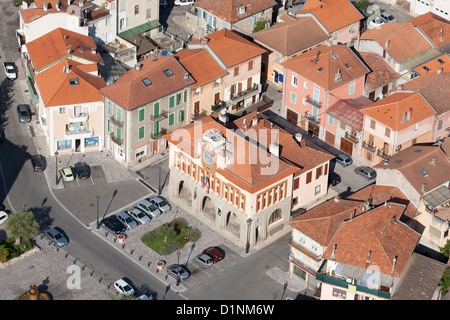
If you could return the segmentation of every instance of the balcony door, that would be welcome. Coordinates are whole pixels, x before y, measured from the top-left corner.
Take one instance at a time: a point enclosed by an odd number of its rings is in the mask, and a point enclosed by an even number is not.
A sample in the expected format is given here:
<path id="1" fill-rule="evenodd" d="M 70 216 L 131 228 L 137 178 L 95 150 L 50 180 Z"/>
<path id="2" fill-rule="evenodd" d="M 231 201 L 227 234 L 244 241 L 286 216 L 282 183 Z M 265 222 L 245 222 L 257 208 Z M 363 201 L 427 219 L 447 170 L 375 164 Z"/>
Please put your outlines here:
<path id="1" fill-rule="evenodd" d="M 74 115 L 75 117 L 80 115 L 82 112 L 82 107 L 80 106 L 74 106 Z"/>

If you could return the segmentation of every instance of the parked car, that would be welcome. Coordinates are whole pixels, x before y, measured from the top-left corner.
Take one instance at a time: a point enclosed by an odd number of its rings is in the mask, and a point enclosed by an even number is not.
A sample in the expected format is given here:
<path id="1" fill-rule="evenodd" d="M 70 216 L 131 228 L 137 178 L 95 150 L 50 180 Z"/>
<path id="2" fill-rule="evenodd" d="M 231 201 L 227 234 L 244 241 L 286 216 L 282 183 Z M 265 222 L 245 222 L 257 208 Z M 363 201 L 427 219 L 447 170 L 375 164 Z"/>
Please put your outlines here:
<path id="1" fill-rule="evenodd" d="M 331 185 L 334 186 L 335 186 L 341 182 L 341 179 L 339 175 L 334 172 L 331 172 L 329 176 L 329 180 Z"/>
<path id="2" fill-rule="evenodd" d="M 0 211 L 0 225 L 4 223 L 6 220 L 7 222 L 8 216 L 8 214 L 4 211 Z"/>
<path id="3" fill-rule="evenodd" d="M 386 23 L 387 22 L 397 22 L 397 19 L 392 15 L 386 12 L 382 12 L 380 15 L 381 19 L 381 21 Z"/>
<path id="4" fill-rule="evenodd" d="M 32 167 L 33 165 L 33 170 L 36 172 L 44 171 L 46 168 L 46 161 L 45 156 L 37 154 L 39 155 L 34 155 L 31 157 Z"/>
<path id="5" fill-rule="evenodd" d="M 201 252 L 207 255 L 212 258 L 214 263 L 215 263 L 224 259 L 225 255 L 225 251 L 219 247 L 215 246 L 212 246 L 207 248 Z"/>
<path id="6" fill-rule="evenodd" d="M 175 278 L 176 279 L 184 280 L 188 278 L 190 276 L 190 272 L 184 265 L 176 264 L 172 264 L 174 265 L 170 265 L 167 269 L 167 274 Z"/>
<path id="7" fill-rule="evenodd" d="M 141 210 L 146 214 L 152 218 L 156 218 L 156 217 L 160 216 L 161 212 L 156 205 L 148 200 L 142 200 L 137 203 L 137 208 Z"/>
<path id="8" fill-rule="evenodd" d="M 79 179 L 86 179 L 90 177 L 90 169 L 87 163 L 83 162 L 78 162 L 74 164 L 75 171 Z"/>
<path id="9" fill-rule="evenodd" d="M 5 73 L 8 79 L 9 79 L 13 80 L 17 78 L 17 74 L 16 72 L 14 63 L 10 62 L 3 62 L 3 65 Z"/>
<path id="10" fill-rule="evenodd" d="M 175 6 L 184 6 L 193 5 L 195 1 L 193 0 L 175 0 L 174 3 Z"/>
<path id="11" fill-rule="evenodd" d="M 121 224 L 122 223 L 127 229 L 133 229 L 137 227 L 138 225 L 136 221 L 130 217 L 127 213 L 123 212 L 117 215 L 117 218 Z"/>
<path id="12" fill-rule="evenodd" d="M 73 173 L 73 168 L 69 166 L 66 166 L 60 169 L 60 173 L 64 181 L 73 181 L 75 178 L 74 171 Z"/>
<path id="13" fill-rule="evenodd" d="M 167 0 L 159 0 L 159 6 L 165 8 L 167 8 L 168 2 L 167 4 Z"/>
<path id="14" fill-rule="evenodd" d="M 204 268 L 208 268 L 210 266 L 214 263 L 212 258 L 209 255 L 205 254 L 202 253 L 194 257 L 194 261 L 195 261 L 201 266 Z"/>
<path id="15" fill-rule="evenodd" d="M 23 123 L 27 123 L 31 121 L 31 110 L 29 105 L 21 104 L 17 106 L 17 111 L 19 119 L 19 121 Z"/>
<path id="16" fill-rule="evenodd" d="M 140 224 L 144 225 L 149 223 L 150 221 L 150 217 L 148 216 L 143 212 L 137 208 L 131 208 L 125 212 L 130 215 L 138 224 Z"/>
<path id="17" fill-rule="evenodd" d="M 151 197 L 150 202 L 151 202 L 157 206 L 157 207 L 161 212 L 162 213 L 168 213 L 171 209 L 171 207 L 167 200 L 165 199 L 161 196 L 156 196 L 152 198 Z"/>
<path id="18" fill-rule="evenodd" d="M 67 244 L 68 242 L 67 238 L 60 232 L 57 230 L 53 228 L 51 228 L 46 231 L 46 237 L 54 244 L 60 247 L 61 247 Z"/>
<path id="19" fill-rule="evenodd" d="M 121 223 L 119 221 L 117 217 L 118 216 L 112 215 L 108 217 L 104 219 L 103 218 L 102 224 L 109 230 L 115 234 L 120 234 L 126 231 L 126 227 Z"/>
<path id="20" fill-rule="evenodd" d="M 351 165 L 352 163 L 353 162 L 351 157 L 345 154 L 337 154 L 335 160 L 336 158 L 336 161 L 345 167 Z"/>
<path id="21" fill-rule="evenodd" d="M 118 280 L 114 283 L 114 287 L 119 294 L 126 295 L 132 295 L 136 292 L 135 291 L 130 283 L 124 278 Z"/>
<path id="22" fill-rule="evenodd" d="M 373 169 L 369 167 L 365 166 L 360 166 L 355 169 L 355 173 L 361 175 L 369 180 L 372 179 L 376 178 L 376 171 Z"/>

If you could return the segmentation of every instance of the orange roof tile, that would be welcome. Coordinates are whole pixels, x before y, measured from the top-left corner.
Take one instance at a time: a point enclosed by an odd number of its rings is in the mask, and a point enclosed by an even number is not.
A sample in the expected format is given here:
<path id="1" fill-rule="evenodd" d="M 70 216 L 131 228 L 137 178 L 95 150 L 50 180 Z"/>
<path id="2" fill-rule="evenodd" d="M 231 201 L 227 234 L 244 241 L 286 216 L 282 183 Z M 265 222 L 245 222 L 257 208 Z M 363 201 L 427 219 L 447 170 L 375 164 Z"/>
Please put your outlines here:
<path id="1" fill-rule="evenodd" d="M 317 17 L 319 21 L 323 23 L 330 33 L 340 29 L 363 19 L 364 17 L 353 5 L 350 1 L 346 0 L 307 0 L 304 6 L 295 14 L 312 13 Z"/>
<path id="2" fill-rule="evenodd" d="M 207 41 L 204 46 L 209 46 L 218 56 L 223 61 L 228 68 L 261 55 L 266 51 L 259 46 L 247 40 L 241 36 L 227 29 L 223 29 L 207 36 L 191 42 L 193 44 L 202 44 L 202 39 Z"/>
<path id="3" fill-rule="evenodd" d="M 364 84 L 366 92 L 370 92 L 390 83 L 400 78 L 400 75 L 392 69 L 380 55 L 375 53 L 360 52 L 359 54 L 363 60 L 371 70 L 371 72 L 367 74 L 365 84 Z"/>
<path id="4" fill-rule="evenodd" d="M 78 33 L 61 28 L 58 28 L 50 32 L 31 42 L 26 45 L 34 67 L 38 71 L 61 59 L 72 56 L 76 56 L 96 63 L 103 63 L 100 55 L 96 50 L 96 46 L 92 38 Z"/>
<path id="5" fill-rule="evenodd" d="M 210 12 L 224 20 L 230 23 L 233 23 L 253 15 L 259 12 L 275 6 L 277 5 L 277 2 L 273 0 L 248 0 L 244 1 L 238 0 L 223 0 L 219 1 L 215 0 L 196 0 L 195 5 L 205 10 Z M 238 10 L 242 6 L 246 7 L 245 14 L 241 15 Z"/>
<path id="6" fill-rule="evenodd" d="M 439 47 L 450 42 L 450 25 L 449 21 L 430 12 L 424 14 L 409 20 L 412 24 L 420 29 L 433 43 L 437 47 Z"/>
<path id="7" fill-rule="evenodd" d="M 377 121 L 396 131 L 400 131 L 436 114 L 436 112 L 420 93 L 412 92 L 397 92 L 372 104 L 361 110 L 364 114 Z M 410 112 L 410 120 L 407 120 L 408 116 Z"/>
<path id="8" fill-rule="evenodd" d="M 43 71 L 35 76 L 36 82 L 42 97 L 45 106 L 49 107 L 94 102 L 102 102 L 102 97 L 99 91 L 105 84 L 104 80 L 100 77 L 88 73 L 84 70 L 98 67 L 94 64 L 89 68 L 80 63 L 70 59 L 64 59 L 51 67 Z M 65 65 L 70 67 L 68 74 L 64 70 Z M 77 84 L 71 84 L 71 80 L 75 80 Z"/>
<path id="9" fill-rule="evenodd" d="M 320 46 L 306 52 L 286 61 L 282 65 L 319 85 L 327 90 L 331 90 L 365 75 L 370 71 L 366 66 L 355 54 L 351 49 L 344 45 L 337 45 L 333 46 Z M 335 76 L 339 71 L 341 74 L 340 80 L 336 81 Z"/>
<path id="10" fill-rule="evenodd" d="M 435 73 L 442 72 L 449 72 L 450 70 L 450 56 L 447 54 L 443 54 L 433 59 L 415 67 L 413 69 L 417 74 L 422 75 Z"/>
<path id="11" fill-rule="evenodd" d="M 141 68 L 137 71 L 134 67 L 116 80 L 115 84 L 104 87 L 101 91 L 101 93 L 118 104 L 126 110 L 132 110 L 150 102 L 175 92 L 195 83 L 190 75 L 185 81 L 185 75 L 188 74 L 186 70 L 177 60 L 174 56 L 150 56 L 140 63 Z M 172 71 L 173 75 L 167 76 L 164 71 L 168 69 Z M 146 85 L 142 80 L 149 79 L 150 84 Z"/>
<path id="12" fill-rule="evenodd" d="M 67 1 L 59 1 L 60 10 L 56 10 L 56 1 L 53 3 L 48 1 L 37 0 L 33 2 L 36 4 L 36 8 L 25 8 L 27 9 L 20 8 L 19 10 L 22 16 L 25 23 L 29 23 L 35 20 L 48 14 L 57 13 L 61 13 L 73 14 L 73 12 L 67 10 L 69 6 Z M 87 9 L 93 5 L 89 2 L 85 0 L 81 9 Z M 78 7 L 80 0 L 72 0 L 71 3 L 72 7 L 74 5 Z M 47 3 L 47 10 L 44 10 L 44 5 L 43 7 L 44 2 Z"/>
<path id="13" fill-rule="evenodd" d="M 224 70 L 219 65 L 208 52 L 206 49 L 186 49 L 180 51 L 174 55 L 192 76 L 196 82 L 192 86 L 192 88 L 196 88 L 214 80 L 224 76 L 228 73 Z"/>

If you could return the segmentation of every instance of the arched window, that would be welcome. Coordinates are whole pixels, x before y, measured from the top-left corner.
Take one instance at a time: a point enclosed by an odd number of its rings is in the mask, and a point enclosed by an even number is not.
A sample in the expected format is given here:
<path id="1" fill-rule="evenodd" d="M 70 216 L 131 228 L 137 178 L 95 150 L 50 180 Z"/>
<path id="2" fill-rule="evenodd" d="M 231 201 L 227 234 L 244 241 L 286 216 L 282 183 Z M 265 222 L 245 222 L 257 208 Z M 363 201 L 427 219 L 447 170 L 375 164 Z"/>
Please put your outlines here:
<path id="1" fill-rule="evenodd" d="M 272 214 L 269 220 L 269 224 L 270 224 L 280 219 L 281 219 L 282 215 L 281 209 L 276 209 Z"/>

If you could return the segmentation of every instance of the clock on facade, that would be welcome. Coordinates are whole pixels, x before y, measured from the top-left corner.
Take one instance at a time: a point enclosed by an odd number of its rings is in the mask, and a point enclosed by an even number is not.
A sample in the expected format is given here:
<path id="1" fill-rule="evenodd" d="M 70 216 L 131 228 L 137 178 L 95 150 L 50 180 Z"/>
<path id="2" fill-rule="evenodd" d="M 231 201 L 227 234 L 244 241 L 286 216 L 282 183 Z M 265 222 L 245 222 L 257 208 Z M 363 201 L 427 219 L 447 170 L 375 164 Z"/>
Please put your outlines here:
<path id="1" fill-rule="evenodd" d="M 206 150 L 204 150 L 203 154 L 203 158 L 205 162 L 205 163 L 211 165 L 214 161 L 214 159 L 210 151 Z"/>

